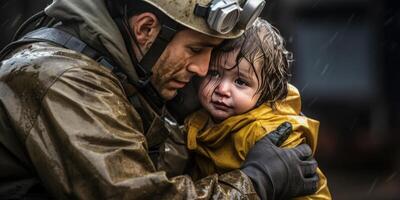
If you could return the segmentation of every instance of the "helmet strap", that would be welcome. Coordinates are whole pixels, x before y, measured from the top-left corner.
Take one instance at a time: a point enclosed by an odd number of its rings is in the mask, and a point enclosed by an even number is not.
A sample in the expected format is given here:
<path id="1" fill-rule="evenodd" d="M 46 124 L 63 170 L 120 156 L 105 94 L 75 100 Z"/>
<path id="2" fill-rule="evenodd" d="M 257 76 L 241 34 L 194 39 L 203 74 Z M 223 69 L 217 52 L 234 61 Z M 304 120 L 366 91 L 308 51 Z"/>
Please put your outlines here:
<path id="1" fill-rule="evenodd" d="M 140 66 L 143 66 L 149 75 L 151 76 L 152 68 L 156 63 L 158 59 L 159 58 L 160 58 L 162 54 L 168 45 L 169 43 L 173 38 L 177 31 L 169 26 L 164 24 L 161 24 L 161 28 L 160 32 L 155 39 L 155 40 L 147 52 L 143 57 L 140 62 Z"/>
<path id="2" fill-rule="evenodd" d="M 145 54 L 142 53 L 143 57 L 140 62 L 139 62 L 134 53 L 132 45 L 130 45 L 132 41 L 139 47 L 138 43 L 128 24 L 127 6 L 123 5 L 120 9 L 120 15 L 112 14 L 114 19 L 114 20 L 121 31 L 124 40 L 129 54 L 132 61 L 138 74 L 139 79 L 133 83 L 138 90 L 142 93 L 144 97 L 154 104 L 157 108 L 161 108 L 165 104 L 165 100 L 160 96 L 150 81 L 152 73 L 152 68 L 156 63 L 158 59 L 164 51 L 177 32 L 182 29 L 182 26 L 173 20 L 157 9 L 153 9 L 148 11 L 156 15 L 159 22 L 161 26 L 161 29 L 155 40 L 151 46 Z"/>

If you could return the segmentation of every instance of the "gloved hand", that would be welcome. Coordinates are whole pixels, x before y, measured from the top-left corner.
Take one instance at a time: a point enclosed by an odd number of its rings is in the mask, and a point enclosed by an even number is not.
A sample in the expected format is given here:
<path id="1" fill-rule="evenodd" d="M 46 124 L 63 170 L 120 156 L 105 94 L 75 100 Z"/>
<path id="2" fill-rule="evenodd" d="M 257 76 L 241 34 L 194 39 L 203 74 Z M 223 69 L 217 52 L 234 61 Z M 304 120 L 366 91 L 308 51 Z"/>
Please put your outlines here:
<path id="1" fill-rule="evenodd" d="M 307 144 L 303 144 L 291 149 L 285 149 L 277 147 L 276 145 L 280 145 L 289 136 L 292 131 L 292 125 L 286 121 L 275 130 L 257 142 L 247 155 L 246 159 L 242 165 L 241 169 L 252 181 L 256 191 L 260 198 L 264 200 L 287 199 L 298 196 L 302 196 L 315 193 L 317 189 L 319 178 L 316 173 L 317 163 L 313 157 L 312 159 L 312 152 L 310 148 Z"/>

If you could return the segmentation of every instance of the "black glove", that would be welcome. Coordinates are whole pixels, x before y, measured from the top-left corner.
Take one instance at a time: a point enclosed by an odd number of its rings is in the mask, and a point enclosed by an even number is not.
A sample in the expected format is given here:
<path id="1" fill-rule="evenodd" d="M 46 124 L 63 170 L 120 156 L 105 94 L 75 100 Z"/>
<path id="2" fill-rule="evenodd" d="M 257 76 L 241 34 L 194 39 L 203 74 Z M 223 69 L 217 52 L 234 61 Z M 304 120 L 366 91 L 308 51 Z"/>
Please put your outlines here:
<path id="1" fill-rule="evenodd" d="M 291 149 L 285 149 L 275 146 L 273 142 L 279 145 L 286 139 L 292 131 L 292 127 L 290 123 L 285 122 L 279 126 L 276 130 L 272 132 L 257 142 L 249 152 L 241 168 L 241 169 L 252 181 L 256 191 L 260 198 L 264 200 L 287 199 L 298 196 L 302 196 L 312 194 L 316 192 L 319 179 L 318 175 L 316 173 L 317 163 L 313 157 L 312 159 L 312 152 L 310 148 L 307 144 L 303 144 Z"/>

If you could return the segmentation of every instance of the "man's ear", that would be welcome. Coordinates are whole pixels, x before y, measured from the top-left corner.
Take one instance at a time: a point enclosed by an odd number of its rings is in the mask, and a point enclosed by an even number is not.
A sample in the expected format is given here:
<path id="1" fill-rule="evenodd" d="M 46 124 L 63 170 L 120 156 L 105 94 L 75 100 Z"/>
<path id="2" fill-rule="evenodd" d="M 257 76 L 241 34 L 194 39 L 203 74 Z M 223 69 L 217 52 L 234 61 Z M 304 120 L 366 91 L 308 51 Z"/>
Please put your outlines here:
<path id="1" fill-rule="evenodd" d="M 149 12 L 145 12 L 134 16 L 129 20 L 131 29 L 133 34 L 137 41 L 140 48 L 145 50 L 149 48 L 155 39 L 158 34 L 160 30 L 160 27 L 159 22 L 157 18 L 154 14 Z"/>

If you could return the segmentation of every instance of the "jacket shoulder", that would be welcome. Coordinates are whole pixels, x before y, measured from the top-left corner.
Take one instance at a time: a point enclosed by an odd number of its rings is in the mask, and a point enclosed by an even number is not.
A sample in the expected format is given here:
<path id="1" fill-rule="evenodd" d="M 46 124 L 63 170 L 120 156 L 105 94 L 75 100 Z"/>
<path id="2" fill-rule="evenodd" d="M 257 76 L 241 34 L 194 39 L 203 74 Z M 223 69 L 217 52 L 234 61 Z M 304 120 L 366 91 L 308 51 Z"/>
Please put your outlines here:
<path id="1" fill-rule="evenodd" d="M 7 110 L 11 119 L 15 119 L 16 126 L 22 118 L 32 119 L 27 121 L 26 129 L 21 132 L 26 132 L 31 127 L 35 117 L 40 110 L 42 100 L 49 90 L 55 83 L 68 81 L 68 77 L 63 79 L 63 75 L 67 75 L 77 81 L 87 80 L 90 87 L 98 88 L 105 85 L 101 83 L 108 83 L 118 87 L 115 89 L 123 92 L 118 80 L 109 69 L 103 67 L 93 60 L 79 53 L 66 49 L 58 47 L 48 43 L 41 42 L 39 43 L 34 43 L 22 46 L 9 54 L 0 64 L 0 102 Z M 66 85 L 71 83 L 70 80 Z"/>
<path id="2" fill-rule="evenodd" d="M 100 75 L 106 75 L 113 79 L 115 79 L 110 70 L 100 65 L 92 59 L 80 53 L 44 42 L 38 42 L 25 45 L 15 50 L 0 63 L 0 81 L 7 84 L 10 87 L 19 88 L 20 83 L 24 83 L 25 89 L 30 88 L 37 91 L 38 87 L 43 92 L 49 87 L 65 72 L 74 68 L 79 68 L 83 70 L 88 70 Z"/>
<path id="3" fill-rule="evenodd" d="M 92 59 L 78 52 L 64 48 L 45 42 L 38 42 L 21 46 L 10 53 L 1 63 L 1 68 L 5 68 L 17 70 L 22 67 L 24 72 L 29 70 L 26 68 L 33 67 L 32 71 L 41 72 L 46 72 L 50 74 L 59 74 L 71 68 L 77 67 L 91 69 L 96 69 L 100 71 L 110 71 L 102 66 Z"/>

